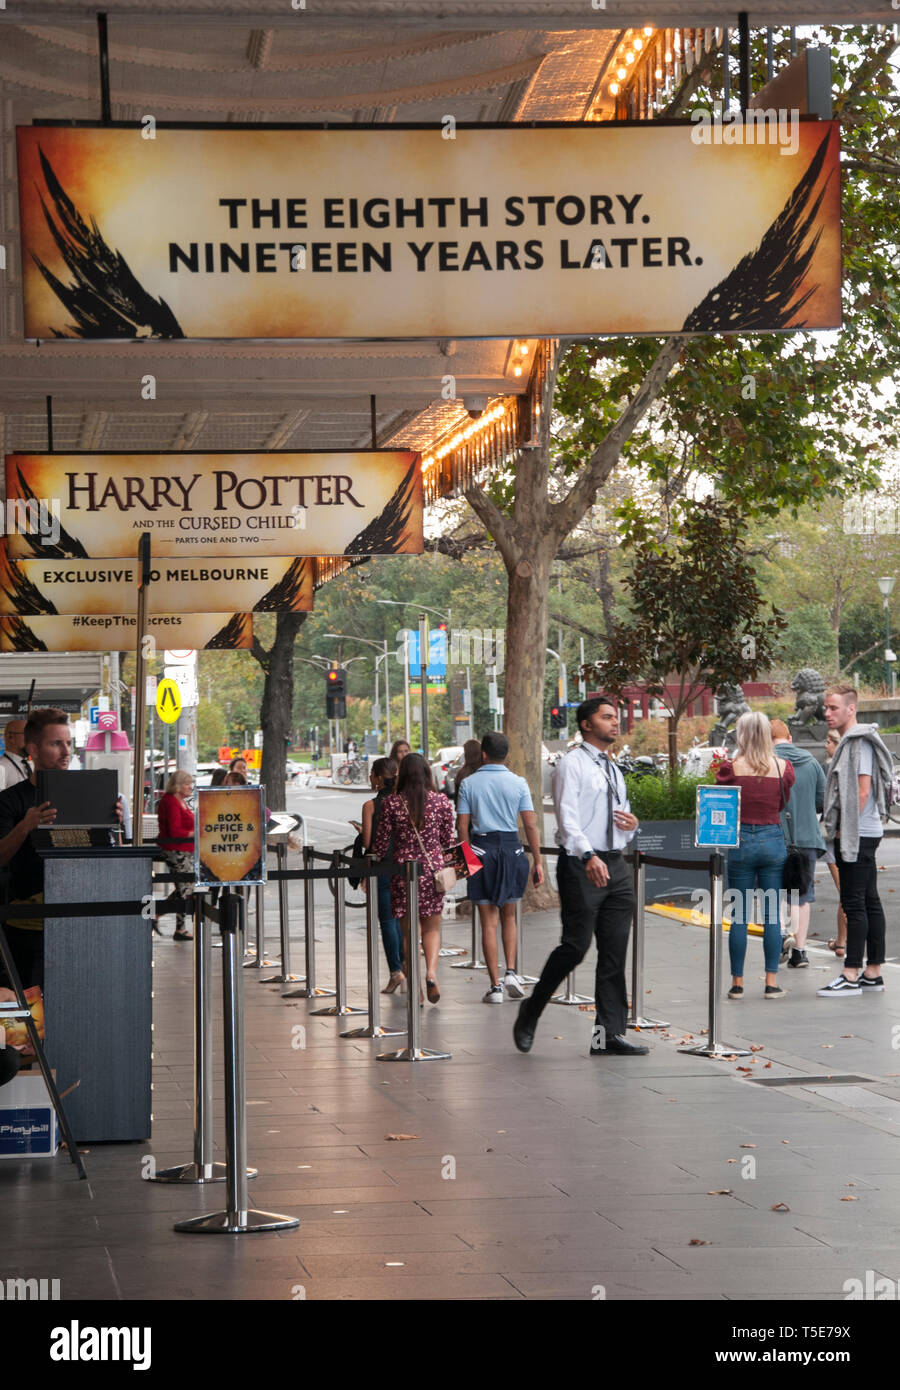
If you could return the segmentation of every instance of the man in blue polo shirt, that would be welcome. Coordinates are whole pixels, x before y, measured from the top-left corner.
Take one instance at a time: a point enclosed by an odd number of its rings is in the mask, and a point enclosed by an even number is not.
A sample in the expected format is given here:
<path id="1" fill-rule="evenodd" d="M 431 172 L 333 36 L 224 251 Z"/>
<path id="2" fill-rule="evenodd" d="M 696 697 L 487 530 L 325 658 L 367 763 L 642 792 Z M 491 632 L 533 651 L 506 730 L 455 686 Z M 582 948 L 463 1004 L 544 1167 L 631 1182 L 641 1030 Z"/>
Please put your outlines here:
<path id="1" fill-rule="evenodd" d="M 528 880 L 528 860 L 518 834 L 518 818 L 520 814 L 534 862 L 533 880 L 536 886 L 543 881 L 538 830 L 528 783 L 505 766 L 510 741 L 501 732 L 490 732 L 481 741 L 483 765 L 459 784 L 457 828 L 460 840 L 468 841 L 482 862 L 482 869 L 467 881 L 468 898 L 478 904 L 481 923 L 484 957 L 492 985 L 484 996 L 484 1003 L 503 1003 L 504 991 L 513 999 L 524 999 L 524 987 L 516 972 L 517 935 L 516 903 L 521 897 Z M 500 924 L 507 969 L 502 987 L 499 978 L 497 929 Z"/>

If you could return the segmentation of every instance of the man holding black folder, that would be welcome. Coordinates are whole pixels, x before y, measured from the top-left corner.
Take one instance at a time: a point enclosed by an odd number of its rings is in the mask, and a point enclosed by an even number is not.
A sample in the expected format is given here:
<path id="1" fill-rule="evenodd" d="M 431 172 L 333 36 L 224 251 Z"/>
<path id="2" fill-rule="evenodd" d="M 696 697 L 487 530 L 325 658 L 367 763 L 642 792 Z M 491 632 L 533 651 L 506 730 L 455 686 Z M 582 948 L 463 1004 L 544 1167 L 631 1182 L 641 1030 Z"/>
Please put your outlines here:
<path id="1" fill-rule="evenodd" d="M 48 801 L 37 803 L 36 775 L 42 772 L 60 772 L 68 769 L 72 754 L 72 732 L 65 712 L 54 707 L 32 711 L 25 726 L 24 736 L 25 752 L 33 770 L 29 778 L 0 793 L 0 865 L 9 865 L 9 903 L 42 902 L 44 886 L 44 863 L 33 844 L 32 831 L 52 827 L 58 812 Z M 24 988 L 43 985 L 43 918 L 20 918 L 6 923 L 5 932 Z"/>

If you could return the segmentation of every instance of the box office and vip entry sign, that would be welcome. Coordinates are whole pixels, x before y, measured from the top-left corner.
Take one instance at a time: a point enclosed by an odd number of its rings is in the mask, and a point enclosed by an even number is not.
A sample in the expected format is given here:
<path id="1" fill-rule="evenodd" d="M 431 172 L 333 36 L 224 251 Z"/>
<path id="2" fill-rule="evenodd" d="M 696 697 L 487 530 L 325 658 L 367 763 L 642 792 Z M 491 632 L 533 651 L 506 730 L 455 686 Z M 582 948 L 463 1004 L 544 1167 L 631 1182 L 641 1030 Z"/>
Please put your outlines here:
<path id="1" fill-rule="evenodd" d="M 195 560 L 240 551 L 243 556 L 326 556 L 421 553 L 423 549 L 423 495 L 420 454 L 412 451 L 371 450 L 354 452 L 194 454 L 11 454 L 6 457 L 7 505 L 32 506 L 37 520 L 8 534 L 9 555 L 14 559 L 60 557 L 134 557 L 141 531 L 150 533 L 153 560 L 175 558 L 190 552 Z M 41 528 L 40 506 L 44 507 L 54 524 Z"/>
<path id="2" fill-rule="evenodd" d="M 198 788 L 195 824 L 195 880 L 198 887 L 249 885 L 266 882 L 265 791 L 264 787 L 234 787 L 230 788 Z"/>
<path id="3" fill-rule="evenodd" d="M 841 326 L 839 128 L 836 122 L 772 120 L 769 113 L 752 113 L 739 126 L 652 123 L 485 127 L 158 128 L 152 141 L 135 128 L 43 126 L 17 130 L 26 337 L 34 338 L 354 339 L 760 331 Z"/>

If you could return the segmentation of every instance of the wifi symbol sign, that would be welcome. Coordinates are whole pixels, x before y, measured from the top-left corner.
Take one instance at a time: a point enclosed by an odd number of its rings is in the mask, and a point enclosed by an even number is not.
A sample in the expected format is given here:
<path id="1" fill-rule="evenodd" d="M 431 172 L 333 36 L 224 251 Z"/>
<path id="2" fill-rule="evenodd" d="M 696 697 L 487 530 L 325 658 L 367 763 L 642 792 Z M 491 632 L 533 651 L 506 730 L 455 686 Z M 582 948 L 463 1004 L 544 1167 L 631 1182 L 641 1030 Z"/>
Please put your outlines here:
<path id="1" fill-rule="evenodd" d="M 101 711 L 98 715 L 97 722 L 99 730 L 108 731 L 116 731 L 118 728 L 118 717 L 115 711 L 112 710 L 108 711 Z"/>

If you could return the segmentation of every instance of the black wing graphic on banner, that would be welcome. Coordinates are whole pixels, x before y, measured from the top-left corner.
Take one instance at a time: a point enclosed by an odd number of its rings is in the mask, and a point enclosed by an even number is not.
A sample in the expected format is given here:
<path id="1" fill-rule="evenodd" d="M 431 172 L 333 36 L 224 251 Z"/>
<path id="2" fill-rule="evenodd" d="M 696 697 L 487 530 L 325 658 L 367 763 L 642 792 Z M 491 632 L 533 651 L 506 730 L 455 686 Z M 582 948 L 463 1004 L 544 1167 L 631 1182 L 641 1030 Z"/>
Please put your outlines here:
<path id="1" fill-rule="evenodd" d="M 12 645 L 12 651 L 47 651 L 46 644 L 39 640 L 28 624 L 18 617 L 7 617 L 2 620 L 5 633 Z"/>
<path id="2" fill-rule="evenodd" d="M 241 642 L 245 629 L 246 615 L 242 613 L 235 613 L 224 626 L 208 640 L 205 645 L 206 649 L 234 649 Z"/>
<path id="3" fill-rule="evenodd" d="M 390 554 L 399 552 L 403 544 L 405 532 L 410 520 L 413 501 L 415 494 L 416 465 L 415 461 L 380 515 L 367 525 L 349 544 L 344 551 L 344 555 Z"/>
<path id="4" fill-rule="evenodd" d="M 62 187 L 44 153 L 40 150 L 40 160 L 53 210 L 49 210 L 43 196 L 41 202 L 47 224 L 73 280 L 69 285 L 63 284 L 37 256 L 33 258 L 47 282 L 75 321 L 69 334 L 53 329 L 56 337 L 105 338 L 181 338 L 185 335 L 165 300 L 156 300 L 142 287 L 119 252 L 112 251 L 104 240 L 94 218 L 88 225 Z"/>
<path id="5" fill-rule="evenodd" d="M 266 592 L 254 607 L 254 611 L 276 611 L 293 610 L 297 597 L 303 587 L 308 563 L 307 559 L 295 559 L 282 579 Z"/>
<path id="6" fill-rule="evenodd" d="M 813 195 L 832 135 L 829 130 L 778 217 L 769 227 L 756 250 L 745 256 L 723 281 L 715 286 L 684 321 L 684 332 L 719 333 L 761 331 L 790 326 L 801 329 L 804 325 L 792 321 L 817 288 L 811 287 L 798 300 L 794 298 L 813 257 L 822 233 L 821 227 L 803 249 L 812 229 L 828 184 L 827 179 L 814 202 Z"/>
<path id="7" fill-rule="evenodd" d="M 64 530 L 57 522 L 59 533 L 58 542 L 51 542 L 38 532 L 22 532 L 35 557 L 47 560 L 82 558 L 89 558 L 88 553 L 80 542 Z M 36 496 L 22 473 L 21 469 L 16 469 L 22 498 L 37 503 Z"/>
<path id="8" fill-rule="evenodd" d="M 2 578 L 0 578 L 0 591 L 10 600 L 16 614 L 20 616 L 57 615 L 57 609 L 53 604 L 25 575 L 14 561 L 8 560 L 2 565 Z"/>

